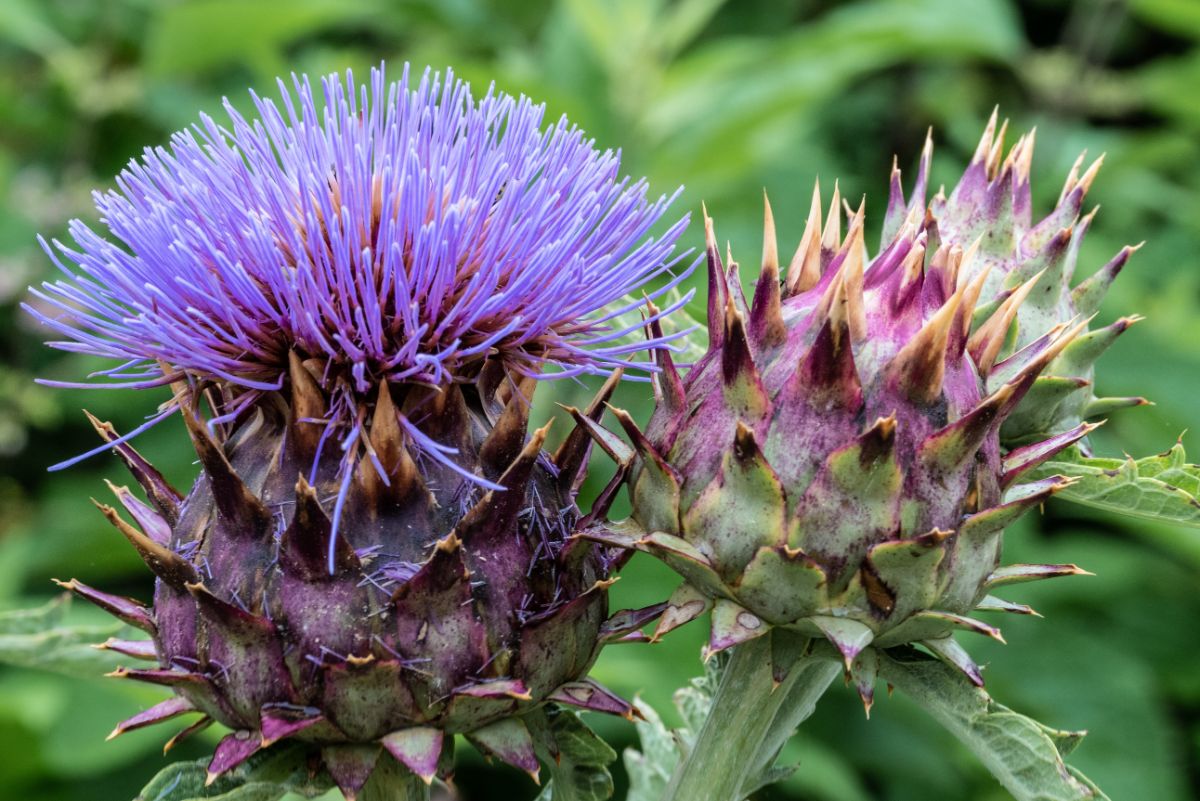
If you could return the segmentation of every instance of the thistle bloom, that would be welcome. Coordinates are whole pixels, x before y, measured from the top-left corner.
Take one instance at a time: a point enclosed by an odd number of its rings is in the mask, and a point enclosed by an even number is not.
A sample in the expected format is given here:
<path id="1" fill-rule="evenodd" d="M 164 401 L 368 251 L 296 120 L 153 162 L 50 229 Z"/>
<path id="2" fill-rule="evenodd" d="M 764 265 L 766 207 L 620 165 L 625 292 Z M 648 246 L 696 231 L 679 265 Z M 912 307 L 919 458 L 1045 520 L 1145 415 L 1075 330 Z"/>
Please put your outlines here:
<path id="1" fill-rule="evenodd" d="M 96 203 L 118 244 L 73 221 L 74 248 L 55 243 L 68 278 L 34 293 L 56 310 L 33 313 L 68 339 L 57 347 L 122 361 L 102 375 L 120 387 L 174 386 L 174 396 L 155 420 L 181 410 L 205 474 L 184 498 L 106 423 L 93 423 L 145 489 L 148 505 L 120 486 L 113 489 L 136 527 L 111 506 L 100 507 L 158 576 L 153 607 L 69 581 L 66 586 L 150 634 L 152 641 L 109 642 L 110 649 L 159 664 L 117 675 L 171 687 L 177 695 L 120 725 L 118 733 L 189 712 L 202 715 L 183 735 L 216 720 L 236 730 L 219 745 L 209 770 L 214 778 L 281 739 L 319 750 L 329 773 L 350 798 L 363 786 L 383 748 L 426 781 L 445 765 L 444 734 L 463 733 L 484 749 L 533 773 L 538 766 L 522 716 L 549 700 L 628 715 L 630 706 L 583 677 L 602 643 L 637 629 L 656 609 L 606 620 L 608 578 L 620 556 L 572 535 L 583 522 L 573 500 L 589 453 L 589 437 L 577 428 L 552 456 L 542 451 L 546 429 L 527 435 L 528 406 L 539 377 L 611 372 L 602 394 L 581 417 L 595 420 L 623 369 L 654 370 L 636 351 L 666 348 L 671 337 L 631 343 L 619 316 L 683 279 L 674 248 L 686 218 L 655 239 L 649 236 L 670 200 L 647 201 L 644 183 L 618 178 L 618 155 L 600 152 L 565 120 L 543 129 L 542 107 L 492 91 L 476 102 L 465 83 L 432 75 L 388 85 L 378 70 L 367 87 L 327 78 L 322 108 L 303 78 L 277 103 L 254 96 L 259 119 L 248 121 L 229 106 L 227 127 L 209 119 L 133 164 Z"/>
<path id="2" fill-rule="evenodd" d="M 287 382 L 290 352 L 325 360 L 318 384 L 333 397 L 328 420 L 346 443 L 362 431 L 356 408 L 382 381 L 437 385 L 473 381 L 489 358 L 516 376 L 597 374 L 619 367 L 645 368 L 632 355 L 665 342 L 629 342 L 637 326 L 609 325 L 643 301 L 630 295 L 644 290 L 651 298 L 670 290 L 686 272 L 661 285 L 678 261 L 673 248 L 687 221 L 680 219 L 658 239 L 647 236 L 673 198 L 646 199 L 646 182 L 619 178 L 619 154 L 602 152 L 564 119 L 544 130 L 542 106 L 490 90 L 476 102 L 467 83 L 427 73 L 412 87 L 407 69 L 399 82 L 388 85 L 379 69 L 366 87 L 331 76 L 323 81 L 325 104 L 320 108 L 307 78 L 295 78 L 294 95 L 280 81 L 281 103 L 252 94 L 258 118 L 248 121 L 226 101 L 227 126 L 209 117 L 172 138 L 171 149 L 151 148 L 116 179 L 118 190 L 95 194 L 95 204 L 116 243 L 75 219 L 68 228 L 77 246 L 42 244 L 68 278 L 32 291 L 53 310 L 27 309 L 66 339 L 50 346 L 121 361 L 98 374 L 109 382 L 46 382 L 69 387 L 153 387 L 188 378 L 218 382 L 235 396 L 217 422 L 229 421 Z M 403 416 L 406 432 L 420 439 L 419 429 Z"/>
<path id="3" fill-rule="evenodd" d="M 685 577 L 658 623 L 656 637 L 712 609 L 710 653 L 771 634 L 779 682 L 806 638 L 828 641 L 841 654 L 868 711 L 873 700 L 879 650 L 917 642 L 981 686 L 983 673 L 952 635 L 965 630 L 1000 639 L 1000 631 L 975 613 L 1033 611 L 990 594 L 998 586 L 1083 572 L 1073 565 L 1000 565 L 1003 528 L 1072 482 L 1061 476 L 1022 482 L 1029 470 L 1085 437 L 1095 425 L 1081 424 L 1005 452 L 1001 429 L 1056 362 L 1079 352 L 1085 323 L 1027 318 L 1044 325 L 1028 344 L 995 360 L 1016 313 L 1029 291 L 993 305 L 980 301 L 989 278 L 987 238 L 1004 232 L 1002 222 L 978 223 L 979 241 L 962 245 L 942 237 L 937 213 L 916 203 L 898 221 L 890 217 L 883 246 L 873 258 L 865 252 L 863 206 L 844 228 L 836 189 L 824 227 L 818 188 L 798 249 L 782 279 L 771 208 L 766 208 L 762 270 L 751 300 L 742 296 L 736 265 L 724 266 L 708 219 L 710 352 L 682 379 L 663 352 L 655 386 L 661 402 L 643 433 L 624 412 L 614 412 L 635 447 L 614 447 L 616 457 L 629 465 L 634 524 L 596 532 L 597 541 L 648 551 Z M 589 426 L 600 442 L 607 435 L 597 426 Z"/>
<path id="4" fill-rule="evenodd" d="M 1035 131 L 1021 135 L 1002 160 L 1007 120 L 997 128 L 998 112 L 994 111 L 966 171 L 948 197 L 940 190 L 927 204 L 941 242 L 965 249 L 978 239 L 977 257 L 969 266 L 972 278 L 987 270 L 982 297 L 987 302 L 982 311 L 995 311 L 976 333 L 975 360 L 984 374 L 1013 353 L 1036 342 L 1049 327 L 1094 315 L 1112 284 L 1139 245 L 1125 247 L 1082 281 L 1074 282 L 1081 244 L 1099 207 L 1083 214 L 1085 198 L 1102 165 L 1102 156 L 1083 169 L 1086 154 L 1081 154 L 1068 174 L 1055 207 L 1041 220 L 1034 220 L 1031 179 Z M 1001 427 L 1000 438 L 1004 446 L 1017 447 L 1072 430 L 1082 432 L 1094 421 L 1120 408 L 1147 404 L 1141 397 L 1097 397 L 1094 392 L 1095 363 L 1119 336 L 1143 318 L 1134 314 L 1083 334 L 1049 365 Z M 931 136 L 926 141 L 910 197 L 906 201 L 899 169 L 894 166 L 889 183 L 889 200 L 883 228 L 884 247 L 911 213 L 924 213 L 933 148 Z"/>

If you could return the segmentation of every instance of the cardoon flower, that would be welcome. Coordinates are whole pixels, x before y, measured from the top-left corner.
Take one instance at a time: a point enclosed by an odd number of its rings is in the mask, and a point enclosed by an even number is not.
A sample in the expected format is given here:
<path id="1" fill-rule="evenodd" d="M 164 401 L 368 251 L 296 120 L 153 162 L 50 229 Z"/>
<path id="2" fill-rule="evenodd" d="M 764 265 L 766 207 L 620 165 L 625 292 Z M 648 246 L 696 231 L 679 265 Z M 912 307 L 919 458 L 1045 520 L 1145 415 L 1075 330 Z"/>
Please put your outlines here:
<path id="1" fill-rule="evenodd" d="M 993 314 L 979 303 L 989 272 L 973 267 L 981 249 L 942 243 L 933 217 L 915 208 L 873 258 L 866 253 L 862 206 L 843 229 L 837 191 L 823 227 L 819 190 L 786 277 L 781 278 L 773 218 L 767 207 L 762 271 L 751 301 L 742 296 L 736 265 L 724 267 L 709 219 L 708 234 L 710 352 L 682 379 L 663 352 L 656 384 L 661 403 L 643 433 L 623 411 L 615 414 L 634 446 L 610 445 L 618 458 L 631 465 L 630 492 L 636 524 L 593 534 L 600 541 L 644 550 L 664 560 L 684 578 L 657 626 L 656 637 L 712 609 L 710 654 L 775 632 L 776 679 L 782 681 L 802 639 L 828 640 L 840 653 L 868 709 L 872 703 L 879 650 L 918 642 L 981 686 L 981 671 L 952 635 L 964 630 L 1000 639 L 998 628 L 976 615 L 1032 610 L 991 594 L 1007 584 L 1082 572 L 1073 565 L 1001 565 L 1002 532 L 1009 523 L 1071 482 L 1059 476 L 1023 483 L 1022 474 L 1087 434 L 1089 425 L 1005 453 L 998 432 L 1050 365 L 1077 341 L 1084 324 L 1050 325 L 1028 346 L 986 369 L 976 360 L 972 328 L 987 332 Z M 602 443 L 614 439 L 580 416 Z"/>
<path id="2" fill-rule="evenodd" d="M 602 643 L 646 622 L 636 614 L 605 623 L 613 553 L 571 536 L 583 522 L 573 499 L 588 459 L 589 437 L 576 429 L 552 456 L 543 451 L 546 428 L 527 434 L 528 409 L 535 386 L 544 376 L 611 375 L 586 415 L 595 418 L 623 369 L 653 371 L 637 352 L 665 348 L 670 337 L 632 344 L 620 316 L 677 283 L 675 245 L 687 219 L 651 237 L 670 200 L 647 201 L 645 184 L 619 178 L 617 154 L 600 151 L 565 119 L 545 128 L 541 106 L 491 90 L 480 100 L 448 73 L 410 80 L 407 69 L 397 84 L 375 70 L 368 86 L 327 77 L 322 102 L 303 78 L 276 101 L 253 96 L 258 119 L 245 118 L 228 105 L 225 125 L 207 117 L 123 171 L 116 190 L 95 196 L 107 236 L 73 220 L 73 245 L 46 247 L 68 277 L 33 293 L 45 303 L 31 313 L 67 339 L 54 347 L 119 360 L 99 386 L 172 387 L 173 397 L 149 423 L 181 413 L 204 471 L 188 495 L 178 492 L 107 423 L 93 422 L 145 490 L 148 505 L 120 486 L 113 489 L 132 522 L 111 506 L 100 507 L 158 576 L 152 607 L 71 581 L 66 586 L 151 635 L 153 641 L 111 642 L 107 647 L 157 666 L 117 671 L 118 676 L 171 687 L 175 696 L 117 726 L 117 733 L 188 713 L 200 715 L 175 740 L 215 721 L 230 727 L 209 767 L 214 778 L 282 739 L 311 745 L 348 798 L 358 793 L 384 750 L 428 781 L 447 764 L 442 744 L 460 732 L 488 752 L 536 774 L 538 764 L 521 714 L 549 700 L 627 715 L 630 706 L 584 677 Z"/>
<path id="3" fill-rule="evenodd" d="M 988 314 L 988 322 L 975 330 L 972 351 L 983 375 L 988 376 L 993 365 L 1037 340 L 1050 326 L 1095 314 L 1113 281 L 1140 245 L 1123 247 L 1107 263 L 1078 283 L 1075 278 L 1081 244 L 1099 207 L 1083 214 L 1085 198 L 1101 167 L 1103 156 L 1084 167 L 1086 154 L 1081 154 L 1067 175 L 1056 206 L 1040 220 L 1034 220 L 1030 177 L 1036 132 L 1024 133 L 1004 156 L 1006 121 L 997 128 L 997 111 L 993 113 L 966 170 L 948 197 L 942 189 L 929 201 L 928 210 L 940 242 L 965 249 L 978 239 L 978 254 L 970 266 L 971 278 L 987 270 L 980 312 Z M 1001 442 L 1016 447 L 1071 430 L 1082 431 L 1089 423 L 1121 408 L 1147 404 L 1141 397 L 1097 397 L 1094 390 L 1095 363 L 1119 336 L 1143 318 L 1133 315 L 1081 335 L 1049 365 L 1001 427 Z M 933 149 L 931 136 L 926 141 L 910 197 L 905 199 L 899 168 L 892 168 L 883 244 L 901 228 L 907 215 L 924 212 Z"/>

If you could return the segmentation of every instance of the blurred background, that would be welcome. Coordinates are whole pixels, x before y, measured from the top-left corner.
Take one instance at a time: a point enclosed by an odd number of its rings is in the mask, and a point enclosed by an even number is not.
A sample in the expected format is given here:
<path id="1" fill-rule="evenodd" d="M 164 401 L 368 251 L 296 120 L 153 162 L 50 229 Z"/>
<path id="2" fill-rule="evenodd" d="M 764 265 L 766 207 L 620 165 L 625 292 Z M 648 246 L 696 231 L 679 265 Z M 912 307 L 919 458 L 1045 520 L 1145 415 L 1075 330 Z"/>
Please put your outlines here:
<path id="1" fill-rule="evenodd" d="M 245 109 L 248 87 L 271 93 L 276 75 L 402 64 L 449 66 L 476 84 L 529 94 L 586 129 L 602 147 L 622 147 L 627 172 L 649 176 L 656 193 L 687 184 L 675 210 L 696 214 L 703 199 L 741 262 L 754 265 L 761 245 L 761 190 L 770 190 L 784 250 L 796 247 L 814 177 L 854 200 L 866 195 L 877 232 L 893 153 L 911 176 L 927 126 L 935 129 L 934 183 L 955 181 L 996 103 L 1020 131 L 1038 125 L 1033 188 L 1041 211 L 1049 210 L 1078 151 L 1108 155 L 1090 199 L 1104 206 L 1084 246 L 1081 271 L 1090 273 L 1124 244 L 1147 240 L 1106 301 L 1101 322 L 1134 312 L 1147 316 L 1099 365 L 1104 394 L 1146 394 L 1158 405 L 1119 413 L 1096 441 L 1100 454 L 1164 451 L 1200 414 L 1200 2 L 1193 0 L 870 0 L 848 3 L 801 0 L 577 0 L 388 2 L 384 0 L 2 0 L 0 15 L 0 608 L 33 606 L 54 596 L 50 579 L 77 576 L 109 590 L 147 598 L 151 576 L 88 502 L 107 478 L 127 483 L 114 458 L 101 456 L 61 474 L 45 467 L 94 446 L 81 406 L 129 431 L 164 397 L 154 394 L 40 389 L 32 377 L 80 377 L 95 365 L 42 347 L 43 333 L 17 309 L 27 286 L 51 275 L 34 235 L 61 235 L 70 216 L 95 221 L 88 192 L 105 187 L 129 159 L 207 112 L 218 113 L 223 94 Z M 1008 647 L 969 643 L 988 664 L 989 689 L 1002 702 L 1055 727 L 1092 730 L 1071 760 L 1118 801 L 1179 801 L 1200 797 L 1200 532 L 1113 519 L 1054 503 L 1009 533 L 1013 561 L 1076 561 L 1099 575 L 1034 586 L 1022 594 L 1048 618 L 1005 621 Z M 162 695 L 118 682 L 3 667 L 0 683 L 0 798 L 127 800 L 163 765 L 161 731 L 140 731 L 106 744 L 112 725 Z M 763 797 L 801 801 L 988 801 L 1007 797 L 958 745 L 903 697 L 880 700 L 869 723 L 852 693 L 837 686 L 786 752 L 801 770 Z M 655 647 L 609 647 L 595 671 L 598 678 L 626 695 L 640 694 L 671 718 L 670 693 L 696 673 L 704 625 L 692 625 Z M 460 785 L 467 800 L 532 798 L 538 792 L 527 777 L 462 750 Z M 181 427 L 171 422 L 143 436 L 138 446 L 183 487 L 196 473 Z M 613 591 L 615 603 L 638 606 L 660 600 L 675 586 L 670 574 L 639 556 Z M 632 725 L 591 718 L 618 751 L 635 739 Z M 182 759 L 203 756 L 219 736 L 211 731 L 172 753 Z M 642 386 L 618 399 L 644 421 L 650 409 Z M 586 391 L 563 383 L 556 399 L 582 398 Z M 73 620 L 101 624 L 76 604 Z M 687 237 L 689 247 L 703 245 L 698 223 Z"/>

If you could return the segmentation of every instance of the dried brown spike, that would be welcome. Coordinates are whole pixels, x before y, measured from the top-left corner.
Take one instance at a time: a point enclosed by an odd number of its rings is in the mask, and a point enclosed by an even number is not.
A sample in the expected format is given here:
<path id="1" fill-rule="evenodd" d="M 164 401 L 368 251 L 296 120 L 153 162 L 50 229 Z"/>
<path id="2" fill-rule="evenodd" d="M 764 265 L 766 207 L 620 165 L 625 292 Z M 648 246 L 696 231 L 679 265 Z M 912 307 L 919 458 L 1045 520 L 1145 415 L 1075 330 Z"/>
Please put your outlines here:
<path id="1" fill-rule="evenodd" d="M 1065 180 L 1058 200 L 1055 206 L 1061 206 L 1075 187 L 1078 182 L 1081 167 L 1087 155 L 1087 151 L 1085 149 L 1076 159 L 1072 165 Z"/>
<path id="2" fill-rule="evenodd" d="M 998 107 L 994 107 L 984 131 L 971 160 L 972 164 L 978 163 L 985 164 L 992 148 L 994 139 L 996 126 L 998 121 Z"/>
<path id="3" fill-rule="evenodd" d="M 764 231 L 762 265 L 763 269 L 773 269 L 777 274 L 780 268 L 777 242 L 776 229 L 772 211 L 767 193 L 764 189 L 763 195 L 764 209 Z"/>
<path id="4" fill-rule="evenodd" d="M 867 330 L 867 322 L 864 298 L 864 281 L 865 259 L 863 223 L 865 200 L 851 221 L 847 236 L 842 248 L 844 256 L 839 273 L 844 294 L 845 312 L 850 332 L 854 340 L 860 342 L 866 338 Z"/>
<path id="5" fill-rule="evenodd" d="M 960 357 L 964 352 L 969 340 L 974 311 L 986 281 L 994 263 L 987 263 L 976 277 L 960 289 L 962 295 L 957 314 L 958 324 L 953 328 L 949 345 L 949 351 L 954 358 Z M 980 239 L 976 241 L 964 255 L 962 265 L 969 265 L 977 252 Z M 962 270 L 965 274 L 969 274 L 969 270 Z"/>
<path id="6" fill-rule="evenodd" d="M 132 544 L 148 567 L 160 578 L 169 585 L 180 591 L 186 583 L 196 581 L 196 572 L 191 563 L 173 551 L 155 541 L 123 520 L 114 508 L 100 502 L 93 498 L 92 501 L 115 528 Z"/>
<path id="7" fill-rule="evenodd" d="M 559 485 L 564 489 L 574 491 L 583 478 L 593 439 L 587 428 L 577 423 L 553 455 L 553 461 L 559 472 Z M 608 378 L 597 394 L 582 413 L 588 419 L 598 422 L 604 413 L 605 405 L 610 399 L 623 375 L 623 369 L 617 368 Z M 665 399 L 674 391 L 667 389 L 661 402 L 665 408 L 671 408 L 670 402 Z M 665 384 L 670 388 L 671 384 L 669 377 Z M 679 381 L 678 375 L 674 374 L 674 380 Z"/>
<path id="8" fill-rule="evenodd" d="M 722 365 L 722 374 L 725 384 L 731 386 L 737 384 L 747 376 L 757 375 L 753 357 L 749 342 L 744 318 L 733 302 L 732 296 L 728 296 L 723 323 L 724 335 L 724 344 L 721 351 Z"/>
<path id="9" fill-rule="evenodd" d="M 727 297 L 729 293 L 724 269 L 718 249 L 713 222 L 706 209 L 702 207 L 704 219 L 709 291 L 708 306 L 708 325 L 710 340 L 710 348 L 720 348 L 723 344 L 722 334 L 724 330 L 722 324 Z"/>
<path id="10" fill-rule="evenodd" d="M 530 479 L 534 465 L 539 456 L 549 430 L 553 422 L 553 417 L 546 425 L 534 431 L 526 445 L 497 480 L 504 490 L 489 490 L 461 519 L 447 539 L 452 537 L 455 548 L 460 538 L 470 541 L 474 531 L 509 531 L 511 524 L 526 504 L 526 487 Z"/>
<path id="11" fill-rule="evenodd" d="M 503 471 L 521 451 L 525 443 L 529 411 L 537 381 L 533 376 L 522 376 L 510 393 L 502 414 L 480 447 L 480 462 L 487 478 L 493 479 Z"/>
<path id="12" fill-rule="evenodd" d="M 262 503 L 246 486 L 230 464 L 223 450 L 210 436 L 205 425 L 190 408 L 182 407 L 181 412 L 197 453 L 210 483 L 211 489 L 219 514 L 231 524 L 230 529 L 244 536 L 261 537 L 269 534 L 272 516 Z"/>
<path id="13" fill-rule="evenodd" d="M 394 403 L 389 385 L 385 378 L 380 384 L 368 440 L 388 478 L 390 486 L 384 485 L 370 459 L 362 460 L 363 477 L 368 489 L 377 494 L 385 495 L 397 502 L 416 497 L 427 497 L 428 494 L 418 468 L 405 444 L 405 436 L 399 422 L 398 411 Z"/>
<path id="14" fill-rule="evenodd" d="M 638 452 L 644 459 L 648 458 L 661 463 L 662 457 L 626 410 L 614 407 L 610 405 L 608 409 L 616 418 Z"/>
<path id="15" fill-rule="evenodd" d="M 1079 179 L 1076 187 L 1080 190 L 1081 196 L 1086 195 L 1095 179 L 1102 165 L 1105 158 L 1105 154 L 1101 154 L 1088 168 Z"/>
<path id="16" fill-rule="evenodd" d="M 1004 142 L 1010 120 L 1006 119 L 1002 122 L 988 155 L 986 164 L 988 177 L 994 179 L 998 173 L 1000 165 Z"/>
<path id="17" fill-rule="evenodd" d="M 290 443 L 300 457 L 306 462 L 315 457 L 325 425 L 319 422 L 325 415 L 325 400 L 323 392 L 297 353 L 292 349 L 288 354 L 289 362 L 289 375 L 291 390 L 291 401 L 289 411 Z"/>
<path id="18" fill-rule="evenodd" d="M 172 527 L 178 522 L 179 512 L 183 497 L 149 462 L 127 443 L 121 443 L 113 448 L 154 505 Z M 101 421 L 85 409 L 84 413 L 101 438 L 108 442 L 115 442 L 120 436 L 109 422 Z"/>
<path id="19" fill-rule="evenodd" d="M 299 476 L 295 488 L 295 510 L 292 520 L 281 536 L 279 550 L 280 567 L 287 574 L 309 581 L 323 580 L 330 577 L 328 563 L 330 542 L 333 535 L 332 524 L 320 503 L 315 490 L 303 476 Z M 335 574 L 344 574 L 359 570 L 361 565 L 353 548 L 344 537 L 338 536 L 334 551 Z"/>
<path id="20" fill-rule="evenodd" d="M 923 283 L 926 249 L 923 243 L 915 243 L 906 255 L 900 267 L 900 279 L 896 292 L 892 295 L 892 309 L 897 312 L 908 304 L 920 289 Z"/>
<path id="21" fill-rule="evenodd" d="M 823 262 L 827 262 L 841 247 L 841 197 L 838 184 L 835 180 L 833 195 L 821 240 L 821 249 L 823 253 Z"/>
<path id="22" fill-rule="evenodd" d="M 804 232 L 799 245 L 788 267 L 787 286 L 789 295 L 809 290 L 819 282 L 821 275 L 821 240 L 822 218 L 820 189 L 818 181 L 814 186 L 812 201 Z"/>
<path id="23" fill-rule="evenodd" d="M 123 621 L 153 636 L 156 631 L 156 625 L 150 609 L 137 599 L 114 595 L 100 591 L 74 579 L 65 582 L 57 579 L 51 580 L 62 588 L 86 600 Z"/>
<path id="24" fill-rule="evenodd" d="M 584 414 L 573 406 L 560 406 L 571 415 L 579 428 L 586 430 L 590 437 L 620 466 L 627 467 L 633 462 L 635 455 L 633 450 L 618 436 L 599 424 L 599 422 Z M 604 407 L 609 408 L 607 402 Z"/>
<path id="25" fill-rule="evenodd" d="M 889 367 L 893 377 L 915 402 L 932 403 L 940 396 L 944 377 L 948 340 L 962 296 L 961 291 L 955 293 L 924 325 L 904 346 L 890 362 Z"/>
<path id="26" fill-rule="evenodd" d="M 786 329 L 782 314 L 780 278 L 775 226 L 769 201 L 764 191 L 764 236 L 762 269 L 756 286 L 750 317 L 750 331 L 758 347 L 776 347 L 786 340 Z"/>
<path id="27" fill-rule="evenodd" d="M 1019 153 L 1014 156 L 1013 163 L 1016 176 L 1023 183 L 1027 183 L 1030 177 L 1037 130 L 1035 125 L 1022 140 L 1024 144 Z"/>
<path id="28" fill-rule="evenodd" d="M 857 409 L 862 403 L 862 388 L 851 348 L 849 332 L 843 319 L 831 317 L 822 325 L 813 344 L 801 361 L 796 373 L 789 383 L 789 397 L 805 397 L 819 403 L 831 403 L 846 409 Z"/>
<path id="29" fill-rule="evenodd" d="M 681 413 L 687 403 L 681 377 L 673 362 L 671 352 L 664 347 L 654 349 L 654 357 L 660 373 L 652 374 L 651 378 L 656 400 L 659 406 L 670 413 L 675 414 Z M 660 316 L 661 310 L 647 298 L 647 312 L 650 321 L 647 326 L 649 339 L 660 340 L 664 337 Z"/>
<path id="30" fill-rule="evenodd" d="M 105 483 L 111 491 L 145 534 L 158 543 L 165 546 L 169 546 L 171 538 L 171 528 L 169 524 L 160 514 L 137 499 L 127 487 L 117 485 L 105 478 Z"/>

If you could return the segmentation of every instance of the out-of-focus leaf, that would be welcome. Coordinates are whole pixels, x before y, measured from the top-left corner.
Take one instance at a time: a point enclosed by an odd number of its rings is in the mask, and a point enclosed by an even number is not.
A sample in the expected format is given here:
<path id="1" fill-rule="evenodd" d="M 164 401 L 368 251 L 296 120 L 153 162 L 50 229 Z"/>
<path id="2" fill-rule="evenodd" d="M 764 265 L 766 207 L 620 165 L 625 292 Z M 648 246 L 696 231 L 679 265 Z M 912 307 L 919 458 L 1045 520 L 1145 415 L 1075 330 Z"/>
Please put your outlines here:
<path id="1" fill-rule="evenodd" d="M 29 608 L 19 608 L 0 612 L 0 637 L 30 634 L 42 632 L 62 622 L 71 596 L 64 594 L 40 606 Z"/>
<path id="2" fill-rule="evenodd" d="M 630 783 L 626 801 L 655 801 L 663 795 L 679 758 L 678 744 L 672 732 L 653 708 L 639 698 L 634 702 L 643 717 L 636 724 L 641 751 L 628 747 L 623 754 L 623 761 Z"/>
<path id="3" fill-rule="evenodd" d="M 0 40 L 8 41 L 43 55 L 65 44 L 63 37 L 49 24 L 44 15 L 44 4 L 27 0 L 5 0 L 0 6 Z"/>
<path id="4" fill-rule="evenodd" d="M 1075 483 L 1058 493 L 1057 498 L 1125 515 L 1200 528 L 1200 466 L 1187 463 L 1183 447 L 1178 443 L 1164 453 L 1135 460 L 1131 457 L 1122 459 L 1084 457 L 1074 448 L 1037 468 L 1035 477 L 1062 475 L 1075 478 Z"/>
<path id="5" fill-rule="evenodd" d="M 1128 3 L 1132 13 L 1168 32 L 1200 40 L 1200 5 L 1192 0 L 1132 0 Z"/>
<path id="6" fill-rule="evenodd" d="M 608 767 L 617 757 L 616 752 L 590 729 L 575 713 L 564 709 L 548 709 L 544 712 L 528 717 L 540 755 L 549 767 L 550 779 L 538 797 L 538 801 L 605 801 L 613 795 L 613 782 Z"/>
<path id="7" fill-rule="evenodd" d="M 1017 58 L 1023 39 L 1009 5 L 1001 0 L 878 0 L 845 5 L 785 35 L 762 40 L 728 39 L 680 60 L 666 73 L 662 92 L 648 112 L 645 125 L 652 138 L 671 139 L 671 149 L 664 153 L 689 170 L 706 170 L 732 159 L 731 147 L 757 148 L 757 132 L 767 129 L 781 117 L 797 115 L 818 101 L 831 97 L 857 77 L 905 58 L 938 61 L 957 57 L 1001 61 Z M 713 97 L 724 98 L 719 108 L 713 106 Z"/>
<path id="8" fill-rule="evenodd" d="M 79 677 L 96 677 L 115 668 L 119 661 L 112 652 L 97 650 L 91 646 L 110 637 L 129 638 L 140 636 L 129 627 L 119 623 L 100 625 L 62 623 L 66 602 L 60 598 L 41 607 L 0 613 L 0 663 L 22 667 L 42 669 Z"/>
<path id="9" fill-rule="evenodd" d="M 210 785 L 205 786 L 208 759 L 176 763 L 162 770 L 139 794 L 134 801 L 197 801 L 202 798 L 211 801 L 275 801 L 290 792 L 306 798 L 315 798 L 330 789 L 330 783 L 325 776 L 310 777 L 306 758 L 302 749 L 273 749 L 220 777 Z"/>
<path id="10" fill-rule="evenodd" d="M 383 11 L 373 0 L 261 0 L 252 4 L 233 0 L 194 0 L 187 3 L 173 4 L 160 11 L 150 32 L 146 52 L 146 65 L 149 72 L 161 76 L 200 72 L 250 59 L 262 70 L 287 71 L 280 52 L 283 47 L 298 38 L 337 25 L 359 20 Z"/>
<path id="11" fill-rule="evenodd" d="M 1091 782 L 1065 765 L 1060 745 L 1068 751 L 1076 746 L 1082 734 L 1056 732 L 995 702 L 987 693 L 971 684 L 959 673 L 941 662 L 911 651 L 906 654 L 885 653 L 880 656 L 880 677 L 915 700 L 971 750 L 988 768 L 1000 783 L 1019 801 L 1108 801 L 1107 797 Z"/>

